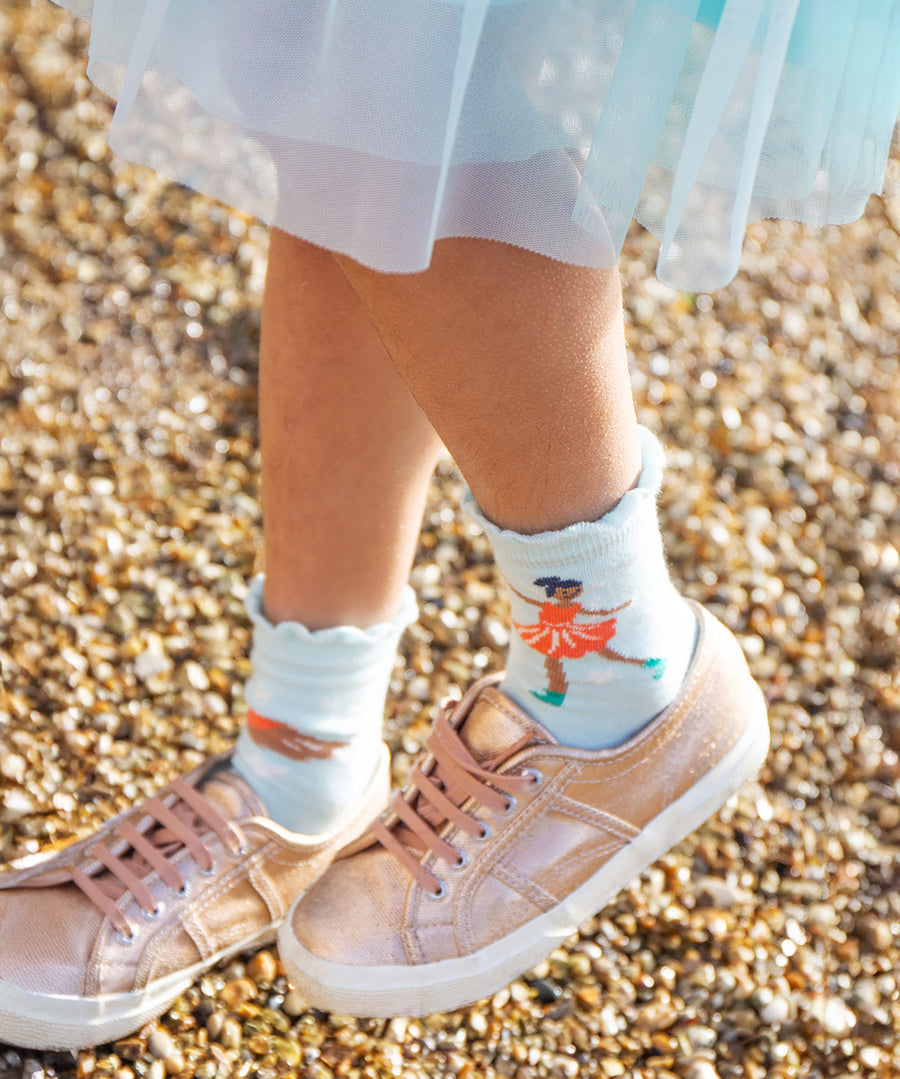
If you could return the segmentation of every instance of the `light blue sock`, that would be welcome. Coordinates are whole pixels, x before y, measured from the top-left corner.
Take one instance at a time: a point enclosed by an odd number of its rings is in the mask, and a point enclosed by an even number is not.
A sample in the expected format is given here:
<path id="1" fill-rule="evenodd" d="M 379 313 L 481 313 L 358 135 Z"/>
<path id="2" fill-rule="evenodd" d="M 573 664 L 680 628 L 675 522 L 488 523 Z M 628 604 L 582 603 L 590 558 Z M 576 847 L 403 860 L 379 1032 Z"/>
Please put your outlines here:
<path id="1" fill-rule="evenodd" d="M 385 698 L 402 632 L 417 616 L 415 597 L 408 587 L 404 592 L 400 610 L 392 620 L 363 630 L 349 625 L 312 632 L 298 622 L 270 623 L 263 610 L 263 578 L 259 575 L 251 584 L 246 607 L 254 628 L 252 655 L 253 673 L 245 689 L 249 712 L 230 766 L 255 789 L 275 821 L 294 832 L 317 834 L 335 827 L 356 809 L 380 759 Z"/>
<path id="2" fill-rule="evenodd" d="M 501 689 L 566 745 L 594 749 L 621 744 L 675 699 L 695 647 L 697 631 L 695 615 L 670 582 L 655 508 L 665 460 L 661 445 L 649 431 L 641 427 L 642 472 L 637 486 L 600 520 L 529 536 L 498 528 L 483 516 L 470 492 L 464 498 L 464 507 L 476 518 L 492 544 L 497 564 L 509 584 L 512 622 L 507 671 Z"/>

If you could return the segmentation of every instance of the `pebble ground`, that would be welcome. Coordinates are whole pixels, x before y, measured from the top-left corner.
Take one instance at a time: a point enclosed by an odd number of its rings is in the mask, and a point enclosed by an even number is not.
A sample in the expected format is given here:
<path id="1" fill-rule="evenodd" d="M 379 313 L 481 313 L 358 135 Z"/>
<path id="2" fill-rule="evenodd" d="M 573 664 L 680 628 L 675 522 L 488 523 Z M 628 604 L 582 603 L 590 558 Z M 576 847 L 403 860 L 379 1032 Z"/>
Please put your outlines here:
<path id="1" fill-rule="evenodd" d="M 274 952 L 245 957 L 204 977 L 160 1021 L 128 1039 L 84 1053 L 33 1053 L 0 1045 L 0 1077 L 265 1077 L 625 1077 L 629 1079 L 886 1079 L 900 1075 L 900 766 L 900 448 L 900 199 L 872 199 L 862 222 L 817 233 L 786 222 L 752 226 L 740 278 L 714 296 L 676 294 L 653 279 L 654 242 L 635 230 L 623 256 L 628 336 L 640 417 L 671 450 L 662 514 L 673 574 L 689 595 L 707 604 L 736 631 L 770 702 L 774 745 L 760 780 L 630 886 L 544 963 L 492 998 L 454 1013 L 385 1022 L 311 1012 L 286 983 Z M 0 860 L 7 861 L 76 837 L 233 740 L 243 709 L 249 631 L 241 600 L 261 553 L 256 360 L 267 234 L 257 223 L 110 157 L 103 141 L 111 106 L 89 88 L 82 61 L 88 33 L 43 0 L 5 0 L 0 16 L 0 747 Z M 438 698 L 502 663 L 506 601 L 483 539 L 457 512 L 460 477 L 447 461 L 434 479 L 413 580 L 422 602 L 422 620 L 405 638 L 385 719 L 397 782 L 408 772 Z"/>

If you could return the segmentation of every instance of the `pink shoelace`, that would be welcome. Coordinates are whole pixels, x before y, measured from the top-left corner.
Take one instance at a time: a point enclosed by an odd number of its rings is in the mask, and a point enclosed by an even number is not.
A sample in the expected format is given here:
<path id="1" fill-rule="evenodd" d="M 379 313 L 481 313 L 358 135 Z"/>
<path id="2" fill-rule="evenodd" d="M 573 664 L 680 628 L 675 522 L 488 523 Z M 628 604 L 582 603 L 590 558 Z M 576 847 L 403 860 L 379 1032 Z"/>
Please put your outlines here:
<path id="1" fill-rule="evenodd" d="M 205 824 L 220 840 L 232 857 L 244 852 L 243 836 L 206 797 L 183 780 L 176 778 L 168 789 L 178 797 L 169 807 L 156 795 L 141 805 L 139 815 L 151 817 L 158 825 L 141 834 L 127 818 L 112 833 L 126 842 L 130 848 L 119 855 L 114 854 L 106 842 L 99 842 L 88 848 L 85 855 L 101 863 L 107 872 L 97 877 L 90 876 L 77 866 L 70 869 L 73 882 L 114 926 L 124 942 L 134 940 L 134 931 L 118 904 L 123 894 L 131 894 L 146 917 L 153 918 L 162 913 L 162 909 L 143 879 L 152 868 L 174 895 L 186 895 L 186 883 L 171 859 L 182 849 L 186 847 L 202 873 L 208 875 L 215 870 L 213 858 L 200 831 Z"/>
<path id="2" fill-rule="evenodd" d="M 476 839 L 487 839 L 491 833 L 490 826 L 472 814 L 480 805 L 493 812 L 507 812 L 513 807 L 515 796 L 540 782 L 537 773 L 532 771 L 516 774 L 497 774 L 495 770 L 534 739 L 527 733 L 499 755 L 481 764 L 474 758 L 451 723 L 448 714 L 448 706 L 444 705 L 438 713 L 426 744 L 434 763 L 425 770 L 417 765 L 405 791 L 398 792 L 390 808 L 396 819 L 386 824 L 384 818 L 377 818 L 369 830 L 410 874 L 417 884 L 437 899 L 446 894 L 446 885 L 421 864 L 422 855 L 430 851 L 456 869 L 466 865 L 465 855 L 438 834 L 448 821 Z M 466 811 L 461 807 L 470 797 L 477 804 Z"/>

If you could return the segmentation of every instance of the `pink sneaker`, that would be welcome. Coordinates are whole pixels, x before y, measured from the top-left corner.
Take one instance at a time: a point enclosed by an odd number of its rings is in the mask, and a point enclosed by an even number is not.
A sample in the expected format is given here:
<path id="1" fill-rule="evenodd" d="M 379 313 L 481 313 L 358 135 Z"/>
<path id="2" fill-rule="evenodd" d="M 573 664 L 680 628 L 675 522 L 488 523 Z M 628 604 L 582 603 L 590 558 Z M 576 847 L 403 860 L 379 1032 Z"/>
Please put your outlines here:
<path id="1" fill-rule="evenodd" d="M 362 1016 L 420 1015 L 452 1009 L 492 993 L 545 957 L 642 870 L 709 817 L 762 766 L 769 742 L 765 703 L 734 637 L 709 614 L 697 607 L 700 632 L 696 653 L 678 698 L 626 744 L 597 752 L 565 747 L 487 681 L 473 687 L 450 716 L 440 715 L 411 783 L 365 837 L 340 854 L 320 880 L 293 907 L 279 933 L 279 951 L 291 981 L 314 1007 Z"/>
<path id="2" fill-rule="evenodd" d="M 0 1041 L 36 1049 L 80 1049 L 121 1037 L 159 1015 L 204 971 L 229 956 L 272 941 L 289 903 L 322 873 L 338 849 L 357 836 L 385 806 L 389 789 L 387 749 L 356 817 L 331 833 L 314 836 L 295 835 L 273 822 L 249 785 L 229 771 L 215 768 L 226 758 L 213 758 L 147 802 L 110 820 L 99 832 L 30 867 L 0 874 Z"/>

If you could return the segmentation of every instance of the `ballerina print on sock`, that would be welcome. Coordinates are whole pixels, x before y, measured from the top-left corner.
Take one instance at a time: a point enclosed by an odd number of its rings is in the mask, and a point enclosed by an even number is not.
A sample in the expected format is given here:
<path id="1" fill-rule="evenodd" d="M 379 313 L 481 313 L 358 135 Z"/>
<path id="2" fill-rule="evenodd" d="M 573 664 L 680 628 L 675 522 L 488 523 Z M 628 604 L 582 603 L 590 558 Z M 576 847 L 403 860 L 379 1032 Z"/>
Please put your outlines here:
<path id="1" fill-rule="evenodd" d="M 537 624 L 525 625 L 513 622 L 514 627 L 525 644 L 544 655 L 549 686 L 543 691 L 531 690 L 532 695 L 544 702 L 556 706 L 562 706 L 569 686 L 561 660 L 581 658 L 590 654 L 599 655 L 610 660 L 652 669 L 654 679 L 659 679 L 665 671 L 665 660 L 661 658 L 641 659 L 622 655 L 607 646 L 616 634 L 616 619 L 612 616 L 629 605 L 630 600 L 610 610 L 586 610 L 577 600 L 584 590 L 581 581 L 550 576 L 534 580 L 534 585 L 544 589 L 547 599 L 543 601 L 532 599 L 512 588 L 513 592 L 528 604 L 539 608 Z M 575 623 L 579 614 L 601 617 L 604 621 L 592 623 Z"/>

